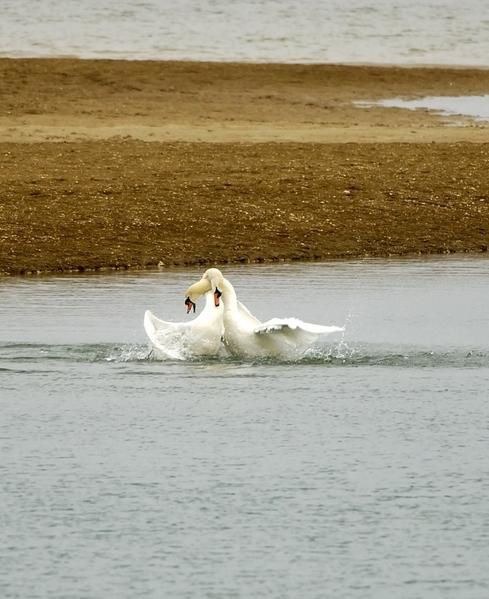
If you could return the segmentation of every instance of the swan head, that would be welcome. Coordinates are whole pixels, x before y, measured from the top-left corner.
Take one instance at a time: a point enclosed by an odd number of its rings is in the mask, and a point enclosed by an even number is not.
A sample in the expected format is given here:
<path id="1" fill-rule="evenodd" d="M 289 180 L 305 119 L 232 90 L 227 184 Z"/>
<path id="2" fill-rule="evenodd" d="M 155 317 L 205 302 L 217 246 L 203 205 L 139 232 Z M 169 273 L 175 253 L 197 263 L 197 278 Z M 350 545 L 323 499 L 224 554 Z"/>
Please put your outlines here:
<path id="1" fill-rule="evenodd" d="M 195 313 L 196 302 L 198 298 L 209 291 L 213 291 L 214 295 L 214 303 L 216 307 L 219 307 L 222 294 L 223 276 L 220 270 L 216 268 L 211 268 L 206 270 L 201 280 L 189 287 L 186 292 L 186 298 L 185 303 L 188 314 L 192 309 Z"/>

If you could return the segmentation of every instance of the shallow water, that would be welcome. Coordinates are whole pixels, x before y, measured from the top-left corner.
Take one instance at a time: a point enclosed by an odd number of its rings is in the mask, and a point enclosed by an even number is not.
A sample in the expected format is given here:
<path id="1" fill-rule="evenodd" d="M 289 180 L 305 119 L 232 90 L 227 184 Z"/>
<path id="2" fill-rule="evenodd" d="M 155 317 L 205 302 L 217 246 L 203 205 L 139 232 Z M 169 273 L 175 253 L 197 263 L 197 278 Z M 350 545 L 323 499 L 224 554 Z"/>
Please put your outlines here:
<path id="1" fill-rule="evenodd" d="M 0 548 L 0 596 L 5 597 L 266 597 L 487 598 L 489 577 L 486 566 L 489 529 L 487 445 L 489 440 L 487 389 L 489 381 L 489 259 L 437 259 L 224 268 L 246 305 L 261 318 L 294 315 L 313 322 L 346 324 L 345 336 L 323 345 L 298 362 L 215 360 L 160 362 L 149 360 L 141 319 L 146 307 L 168 319 L 185 320 L 182 290 L 201 274 L 198 270 L 2 280 L 0 284 L 0 506 L 3 533 Z"/>
<path id="2" fill-rule="evenodd" d="M 400 98 L 385 99 L 375 102 L 367 102 L 363 101 L 355 102 L 356 105 L 363 106 L 378 106 L 400 108 L 412 110 L 421 109 L 427 109 L 445 116 L 464 116 L 469 117 L 477 121 L 489 121 L 489 95 L 482 95 L 478 96 L 429 96 L 422 98 L 409 100 L 405 100 Z"/>
<path id="3" fill-rule="evenodd" d="M 306 3 L 294 0 L 183 0 L 176 2 L 157 0 L 110 2 L 106 0 L 45 0 L 34 2 L 27 0 L 3 0 L 1 6 L 0 33 L 0 55 L 15 56 L 51 56 L 70 55 L 86 57 L 256 61 L 329 63 L 333 62 L 427 64 L 488 65 L 489 49 L 489 3 L 485 0 L 352 0 L 345 2 L 338 0 L 313 0 Z"/>

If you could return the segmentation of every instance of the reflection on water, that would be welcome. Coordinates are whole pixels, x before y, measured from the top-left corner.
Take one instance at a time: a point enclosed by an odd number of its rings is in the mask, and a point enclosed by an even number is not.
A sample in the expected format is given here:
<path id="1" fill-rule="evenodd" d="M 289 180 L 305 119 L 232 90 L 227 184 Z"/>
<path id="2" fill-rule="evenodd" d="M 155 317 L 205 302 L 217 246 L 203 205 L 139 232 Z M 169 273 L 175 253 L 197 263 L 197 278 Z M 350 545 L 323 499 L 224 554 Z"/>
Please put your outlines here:
<path id="1" fill-rule="evenodd" d="M 199 270 L 1 280 L 0 285 L 0 509 L 2 520 L 0 588 L 4 597 L 203 597 L 325 597 L 481 598 L 487 596 L 488 482 L 487 472 L 489 351 L 487 298 L 489 290 L 489 260 L 450 258 L 415 261 L 405 260 L 222 268 L 245 303 L 261 318 L 294 315 L 310 321 L 346 324 L 344 338 L 318 347 L 297 361 L 216 359 L 184 362 L 150 360 L 141 320 L 146 307 L 169 320 L 186 319 L 183 292 Z"/>
<path id="2" fill-rule="evenodd" d="M 477 121 L 489 121 L 489 95 L 482 95 L 480 96 L 428 96 L 423 98 L 410 100 L 405 100 L 398 98 L 386 99 L 375 102 L 369 102 L 363 101 L 355 102 L 356 105 L 365 107 L 376 106 L 402 108 L 411 110 L 422 109 L 427 109 L 435 112 L 441 115 L 450 116 L 456 115 L 469 117 Z"/>

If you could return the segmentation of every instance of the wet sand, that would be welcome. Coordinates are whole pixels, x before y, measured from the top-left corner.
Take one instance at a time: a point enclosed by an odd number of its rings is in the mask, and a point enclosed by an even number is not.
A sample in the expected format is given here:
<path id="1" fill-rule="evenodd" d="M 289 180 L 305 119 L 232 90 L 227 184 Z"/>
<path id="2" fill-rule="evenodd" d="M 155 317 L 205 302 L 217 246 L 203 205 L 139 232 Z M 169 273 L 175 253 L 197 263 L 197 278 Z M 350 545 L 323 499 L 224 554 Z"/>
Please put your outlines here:
<path id="1" fill-rule="evenodd" d="M 441 117 L 427 111 L 356 107 L 352 102 L 396 97 L 411 98 L 427 95 L 489 94 L 489 70 L 469 69 L 229 64 L 48 59 L 0 59 L 0 273 L 9 274 L 37 272 L 281 260 L 305 260 L 452 252 L 486 252 L 489 245 L 489 125 L 458 117 Z"/>

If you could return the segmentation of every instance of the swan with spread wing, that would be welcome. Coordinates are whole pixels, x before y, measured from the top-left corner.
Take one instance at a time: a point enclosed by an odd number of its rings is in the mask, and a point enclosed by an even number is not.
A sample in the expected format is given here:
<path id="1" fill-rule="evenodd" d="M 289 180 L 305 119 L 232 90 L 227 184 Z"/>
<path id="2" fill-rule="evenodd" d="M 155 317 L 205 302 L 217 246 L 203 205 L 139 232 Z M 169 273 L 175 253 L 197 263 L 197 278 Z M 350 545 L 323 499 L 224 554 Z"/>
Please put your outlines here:
<path id="1" fill-rule="evenodd" d="M 237 298 L 236 293 L 231 283 L 222 275 L 221 271 L 215 268 L 210 268 L 204 274 L 202 279 L 188 288 L 185 301 L 188 311 L 195 308 L 195 304 L 198 298 L 206 294 L 207 302 L 204 312 L 223 309 L 221 325 L 216 319 L 214 325 L 223 331 L 222 336 L 223 342 L 228 351 L 233 355 L 251 357 L 284 356 L 296 355 L 302 353 L 322 336 L 343 331 L 344 327 L 319 325 L 304 322 L 296 318 L 274 318 L 265 322 L 259 321 Z M 209 298 L 213 298 L 210 306 Z"/>
<path id="2" fill-rule="evenodd" d="M 206 296 L 206 304 L 202 312 L 193 320 L 186 322 L 170 322 L 159 319 L 151 311 L 146 310 L 144 317 L 144 327 L 153 351 L 157 357 L 167 359 L 183 359 L 196 356 L 216 356 L 223 350 L 222 337 L 224 332 L 223 323 L 223 305 L 215 306 L 214 294 L 208 292 Z M 187 304 L 187 313 L 196 307 L 190 300 Z"/>

